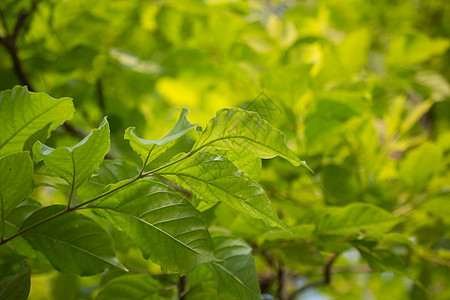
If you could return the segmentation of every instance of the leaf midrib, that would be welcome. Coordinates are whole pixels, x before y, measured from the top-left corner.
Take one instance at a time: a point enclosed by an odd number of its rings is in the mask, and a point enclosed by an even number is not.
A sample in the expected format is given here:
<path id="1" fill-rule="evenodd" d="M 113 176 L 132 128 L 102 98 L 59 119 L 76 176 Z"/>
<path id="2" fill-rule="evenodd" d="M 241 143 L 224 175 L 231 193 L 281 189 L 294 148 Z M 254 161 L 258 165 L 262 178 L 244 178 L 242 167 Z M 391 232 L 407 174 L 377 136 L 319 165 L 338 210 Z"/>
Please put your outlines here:
<path id="1" fill-rule="evenodd" d="M 213 257 L 208 256 L 205 254 L 200 252 L 184 243 L 176 238 L 165 231 L 159 228 L 147 221 L 131 214 L 115 209 L 106 207 L 90 206 L 85 208 L 87 209 L 100 209 L 109 210 L 117 213 L 122 214 L 137 220 L 148 225 L 153 228 L 162 233 L 176 242 L 183 246 L 189 250 L 210 260 L 211 261 L 217 261 L 217 259 Z"/>
<path id="2" fill-rule="evenodd" d="M 58 102 L 46 110 L 40 113 L 34 117 L 20 128 L 8 138 L 0 145 L 0 149 L 2 149 L 5 145 L 6 144 L 20 132 L 35 120 L 51 110 L 55 107 L 65 102 L 67 100 L 64 99 L 60 100 L 52 100 Z"/>

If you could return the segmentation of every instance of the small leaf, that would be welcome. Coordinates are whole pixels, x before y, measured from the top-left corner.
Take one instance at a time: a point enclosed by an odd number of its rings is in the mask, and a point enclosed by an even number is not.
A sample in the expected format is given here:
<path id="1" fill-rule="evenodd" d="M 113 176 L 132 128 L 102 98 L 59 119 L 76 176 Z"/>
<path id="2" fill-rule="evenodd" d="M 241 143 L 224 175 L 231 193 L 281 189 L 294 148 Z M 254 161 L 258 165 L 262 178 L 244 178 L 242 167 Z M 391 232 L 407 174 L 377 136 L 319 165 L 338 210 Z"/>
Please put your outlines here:
<path id="1" fill-rule="evenodd" d="M 239 294 L 240 299 L 262 299 L 254 260 L 251 251 L 251 247 L 239 240 L 231 237 L 219 236 L 221 237 L 214 237 L 215 249 L 215 255 L 219 258 L 224 260 L 226 262 L 220 263 L 215 263 L 209 264 L 212 270 L 216 279 L 217 288 L 219 292 L 234 297 Z"/>
<path id="2" fill-rule="evenodd" d="M 0 158 L 0 205 L 2 212 L 1 219 L 2 215 L 6 218 L 13 209 L 20 203 L 26 199 L 29 194 L 33 191 L 33 164 L 28 152 L 16 152 Z"/>
<path id="3" fill-rule="evenodd" d="M 57 270 L 67 273 L 74 273 L 85 276 L 97 274 L 102 272 L 107 268 L 111 266 L 126 270 L 116 259 L 112 241 L 110 237 L 103 229 L 103 228 L 91 219 L 75 212 L 70 212 L 48 221 L 24 233 L 22 237 L 28 241 L 34 249 L 39 250 L 51 263 Z M 54 205 L 40 209 L 30 216 L 22 225 L 22 229 L 29 227 L 36 223 L 64 210 L 66 206 L 58 205 Z"/>
<path id="4" fill-rule="evenodd" d="M 165 176 L 175 181 L 181 186 L 192 191 L 199 199 L 208 202 L 221 202 L 233 208 L 241 211 L 255 218 L 262 219 L 268 226 L 274 226 L 286 229 L 286 227 L 279 219 L 275 210 L 266 195 L 263 189 L 259 184 L 239 170 L 226 158 L 206 152 L 199 152 L 184 160 L 165 168 L 157 173 Z"/>
<path id="5" fill-rule="evenodd" d="M 121 230 L 127 233 L 140 248 L 144 256 L 159 264 L 169 272 L 187 273 L 200 264 L 217 260 L 213 254 L 213 243 L 206 226 L 206 221 L 202 214 L 198 211 L 186 200 L 169 187 L 161 183 L 145 179 L 141 179 L 101 199 L 90 203 L 89 207 L 96 210 Z"/>
<path id="6" fill-rule="evenodd" d="M 160 155 L 167 151 L 171 144 L 171 142 L 179 138 L 196 126 L 195 124 L 191 124 L 187 119 L 188 109 L 183 108 L 178 120 L 173 129 L 165 136 L 161 139 L 157 140 L 146 140 L 138 137 L 134 132 L 134 127 L 130 127 L 126 130 L 124 138 L 125 140 L 129 140 L 130 145 L 136 153 L 138 153 L 144 163 L 147 164 L 154 159 Z"/>
<path id="7" fill-rule="evenodd" d="M 74 111 L 72 100 L 68 98 L 55 99 L 44 93 L 37 93 L 29 92 L 26 87 L 15 86 L 12 90 L 7 90 L 0 93 L 0 156 L 13 152 L 22 151 L 26 143 L 31 144 L 30 137 L 36 135 L 48 137 L 50 132 L 65 121 L 72 118 Z M 43 128 L 47 132 L 42 132 Z"/>
<path id="8" fill-rule="evenodd" d="M 10 276 L 3 278 L 0 282 L 0 299 L 5 300 L 26 300 L 28 297 L 31 282 L 30 281 L 31 271 L 29 266 L 24 260 L 18 274 Z"/>
<path id="9" fill-rule="evenodd" d="M 233 149 L 242 149 L 251 151 L 253 154 L 261 158 L 267 159 L 279 156 L 289 161 L 295 166 L 302 165 L 309 168 L 306 164 L 297 157 L 294 152 L 286 146 L 284 134 L 278 130 L 271 127 L 271 125 L 261 118 L 258 113 L 246 111 L 238 108 L 224 109 L 217 112 L 216 117 L 209 122 L 199 138 L 194 145 L 191 151 L 198 151 L 202 149 L 209 151 L 207 147 L 211 147 L 228 150 Z"/>
<path id="10" fill-rule="evenodd" d="M 165 287 L 157 280 L 152 277 L 148 274 L 131 274 L 129 275 L 124 275 L 113 279 L 106 284 L 95 299 L 98 300 L 117 300 L 156 299 L 171 299 L 169 291 L 167 297 L 164 297 L 159 294 Z"/>
<path id="11" fill-rule="evenodd" d="M 34 156 L 37 162 L 43 160 L 49 169 L 50 169 L 72 186 L 73 183 L 75 190 L 89 179 L 93 171 L 99 167 L 105 156 L 108 152 L 110 148 L 109 125 L 105 117 L 97 129 L 92 130 L 90 134 L 73 147 L 61 147 L 54 149 L 45 145 L 40 142 L 36 143 L 33 148 Z"/>

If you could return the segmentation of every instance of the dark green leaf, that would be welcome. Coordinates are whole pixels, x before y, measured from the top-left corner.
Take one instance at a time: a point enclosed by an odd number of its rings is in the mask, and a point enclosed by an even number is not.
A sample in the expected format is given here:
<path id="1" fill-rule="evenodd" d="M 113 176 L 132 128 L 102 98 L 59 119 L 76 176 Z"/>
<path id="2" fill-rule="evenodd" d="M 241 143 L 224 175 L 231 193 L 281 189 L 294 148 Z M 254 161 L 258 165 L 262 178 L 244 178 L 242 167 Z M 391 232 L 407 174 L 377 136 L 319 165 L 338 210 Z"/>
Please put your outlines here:
<path id="1" fill-rule="evenodd" d="M 160 294 L 164 288 L 164 286 L 150 275 L 146 274 L 131 274 L 118 277 L 108 282 L 95 299 L 98 300 L 133 300 L 140 299 L 144 300 L 157 299 L 170 299 L 170 292 L 166 292 L 169 294 L 165 297 Z"/>
<path id="2" fill-rule="evenodd" d="M 114 267 L 120 268 L 126 270 L 118 261 L 115 257 L 115 253 L 110 236 L 95 222 L 91 219 L 75 212 L 70 212 L 50 220 L 27 231 L 21 236 L 31 244 L 33 248 L 42 252 L 55 268 L 62 272 L 84 275 L 91 275 L 103 272 L 105 268 Z M 59 205 L 54 205 L 40 209 L 33 214 L 23 223 L 22 228 L 27 228 L 38 222 L 63 211 L 66 207 Z"/>
<path id="3" fill-rule="evenodd" d="M 258 113 L 246 111 L 238 108 L 224 109 L 217 112 L 216 117 L 209 122 L 199 138 L 193 146 L 192 151 L 197 151 L 201 149 L 207 150 L 207 147 L 211 147 L 228 150 L 233 149 L 242 149 L 251 151 L 253 154 L 261 158 L 267 159 L 279 156 L 287 160 L 296 166 L 303 165 L 307 167 L 306 163 L 300 160 L 293 151 L 288 148 L 285 143 L 285 136 L 278 130 L 271 127 L 269 123 L 261 118 Z"/>

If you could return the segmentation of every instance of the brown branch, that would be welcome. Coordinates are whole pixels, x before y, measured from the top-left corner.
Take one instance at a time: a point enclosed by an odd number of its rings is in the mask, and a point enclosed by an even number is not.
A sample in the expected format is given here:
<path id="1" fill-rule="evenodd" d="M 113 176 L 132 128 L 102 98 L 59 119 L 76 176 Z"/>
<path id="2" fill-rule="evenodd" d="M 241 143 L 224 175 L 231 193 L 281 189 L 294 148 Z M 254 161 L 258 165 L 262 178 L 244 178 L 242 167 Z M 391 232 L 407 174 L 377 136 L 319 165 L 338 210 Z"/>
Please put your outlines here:
<path id="1" fill-rule="evenodd" d="M 178 299 L 180 300 L 184 300 L 187 293 L 186 286 L 187 282 L 187 278 L 186 276 L 182 276 L 179 278 L 178 287 Z"/>
<path id="2" fill-rule="evenodd" d="M 338 253 L 333 253 L 328 260 L 324 268 L 323 277 L 324 275 L 323 279 L 305 284 L 305 285 L 298 289 L 292 294 L 291 295 L 289 299 L 294 300 L 297 296 L 299 294 L 312 287 L 313 287 L 330 284 L 331 280 L 331 273 L 332 275 L 331 269 L 332 265 L 338 256 Z"/>

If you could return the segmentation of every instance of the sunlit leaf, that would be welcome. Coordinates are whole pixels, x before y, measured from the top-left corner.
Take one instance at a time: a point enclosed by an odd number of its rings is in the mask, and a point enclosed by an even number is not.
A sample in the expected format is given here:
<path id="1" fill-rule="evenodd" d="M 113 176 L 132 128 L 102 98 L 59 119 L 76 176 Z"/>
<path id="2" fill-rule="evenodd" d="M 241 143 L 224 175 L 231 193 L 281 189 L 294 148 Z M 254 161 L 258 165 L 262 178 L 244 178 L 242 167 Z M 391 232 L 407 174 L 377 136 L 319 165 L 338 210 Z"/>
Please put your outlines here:
<path id="1" fill-rule="evenodd" d="M 279 219 L 275 210 L 266 195 L 263 189 L 259 184 L 239 170 L 226 158 L 206 152 L 200 152 L 178 163 L 165 168 L 157 173 L 173 179 L 181 186 L 192 191 L 198 198 L 208 202 L 221 202 L 233 208 L 246 213 L 255 218 L 259 218 L 269 225 L 282 228 L 286 228 Z"/>
<path id="2" fill-rule="evenodd" d="M 138 153 L 145 165 L 146 164 L 165 152 L 167 151 L 171 144 L 171 142 L 177 139 L 185 134 L 197 125 L 195 125 L 190 123 L 187 119 L 188 109 L 183 108 L 178 120 L 173 129 L 165 136 L 161 139 L 157 140 L 146 140 L 138 137 L 134 132 L 134 127 L 127 128 L 124 138 L 130 141 L 130 145 L 134 151 Z"/>
<path id="3" fill-rule="evenodd" d="M 216 260 L 213 253 L 213 242 L 206 228 L 206 222 L 202 214 L 198 211 L 186 200 L 172 189 L 161 183 L 144 179 L 141 179 L 108 196 L 91 203 L 89 207 L 95 209 L 109 220 L 118 228 L 126 232 L 140 248 L 144 256 L 159 264 L 168 272 L 175 272 L 186 273 L 192 270 L 199 264 Z"/>
<path id="4" fill-rule="evenodd" d="M 65 121 L 72 118 L 74 111 L 73 105 L 71 99 L 66 97 L 65 98 L 55 99 L 44 93 L 37 93 L 29 92 L 26 87 L 15 86 L 12 90 L 8 90 L 1 92 L 0 97 L 0 156 L 17 151 L 22 151 L 28 139 L 44 128 L 46 128 L 45 134 L 39 134 L 48 138 L 50 132 Z"/>
<path id="5" fill-rule="evenodd" d="M 285 136 L 278 130 L 273 128 L 255 112 L 251 112 L 236 108 L 230 109 L 223 109 L 217 112 L 216 117 L 209 122 L 199 138 L 193 146 L 192 151 L 197 151 L 201 149 L 206 150 L 210 147 L 227 150 L 232 149 L 243 149 L 251 151 L 256 156 L 267 159 L 279 156 L 287 160 L 296 166 L 302 165 L 307 166 L 306 163 L 300 160 L 293 151 L 288 148 L 285 143 Z"/>
<path id="6" fill-rule="evenodd" d="M 109 125 L 105 117 L 97 129 L 92 130 L 90 134 L 73 147 L 61 147 L 54 149 L 38 142 L 34 145 L 33 150 L 36 161 L 44 161 L 48 168 L 64 179 L 68 183 L 74 186 L 75 190 L 89 179 L 93 171 L 99 167 L 105 156 L 108 152 L 110 148 Z"/>
<path id="7" fill-rule="evenodd" d="M 33 191 L 33 164 L 28 152 L 17 152 L 0 158 L 0 207 L 2 212 L 1 219 L 6 218 L 12 210 L 21 202 L 25 200 L 28 195 Z"/>

